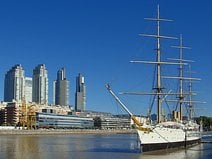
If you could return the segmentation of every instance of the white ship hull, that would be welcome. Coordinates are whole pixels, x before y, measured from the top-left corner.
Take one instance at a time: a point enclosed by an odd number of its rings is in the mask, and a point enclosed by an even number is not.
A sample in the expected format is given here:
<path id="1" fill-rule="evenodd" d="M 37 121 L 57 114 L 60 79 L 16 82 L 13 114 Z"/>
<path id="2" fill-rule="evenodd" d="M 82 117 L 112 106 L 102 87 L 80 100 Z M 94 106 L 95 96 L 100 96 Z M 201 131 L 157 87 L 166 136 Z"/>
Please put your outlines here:
<path id="1" fill-rule="evenodd" d="M 177 124 L 176 122 L 165 122 L 162 124 L 166 124 L 168 123 L 172 125 L 165 126 L 160 124 L 159 124 L 154 127 L 151 132 L 147 132 L 139 130 L 138 129 L 138 133 L 142 148 L 143 152 L 170 148 L 187 146 L 199 143 L 201 139 L 199 129 L 185 129 L 184 125 L 182 124 Z M 178 127 L 178 126 L 181 126 L 182 127 Z M 177 127 L 176 124 L 178 125 Z"/>

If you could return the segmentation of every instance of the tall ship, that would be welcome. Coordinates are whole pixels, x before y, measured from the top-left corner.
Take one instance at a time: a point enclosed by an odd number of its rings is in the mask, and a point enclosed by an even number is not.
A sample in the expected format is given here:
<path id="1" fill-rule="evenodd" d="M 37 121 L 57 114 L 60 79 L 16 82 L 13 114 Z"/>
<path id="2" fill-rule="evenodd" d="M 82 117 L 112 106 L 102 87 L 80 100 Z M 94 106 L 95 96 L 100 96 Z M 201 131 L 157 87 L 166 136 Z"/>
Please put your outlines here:
<path id="1" fill-rule="evenodd" d="M 113 91 L 111 85 L 107 83 L 106 87 L 109 92 L 121 106 L 130 116 L 134 123 L 139 137 L 141 148 L 143 152 L 163 149 L 185 147 L 193 145 L 200 143 L 201 137 L 201 126 L 196 123 L 193 119 L 193 113 L 194 109 L 193 105 L 202 102 L 197 101 L 193 101 L 192 98 L 196 93 L 192 91 L 192 81 L 201 80 L 198 78 L 193 78 L 189 72 L 188 78 L 184 76 L 184 67 L 188 67 L 192 61 L 183 59 L 183 50 L 190 48 L 183 46 L 182 35 L 180 36 L 179 41 L 179 46 L 172 46 L 175 48 L 179 49 L 179 58 L 171 58 L 165 61 L 161 57 L 161 39 L 178 39 L 178 38 L 167 36 L 161 35 L 160 30 L 160 22 L 168 22 L 173 20 L 161 18 L 160 15 L 159 4 L 157 10 L 157 18 L 145 18 L 146 20 L 155 21 L 157 24 L 157 34 L 141 34 L 141 36 L 156 38 L 156 61 L 147 61 L 135 60 L 129 62 L 136 63 L 141 63 L 149 65 L 155 65 L 155 76 L 156 80 L 151 92 L 146 93 L 144 92 L 122 92 L 122 94 L 141 95 L 147 95 L 154 96 L 153 100 L 157 108 L 157 119 L 154 123 L 150 118 L 151 111 L 147 116 L 145 121 L 141 123 L 136 117 L 120 99 L 118 95 Z M 162 82 L 163 79 L 178 80 L 178 91 L 172 93 L 171 89 L 163 87 Z M 169 103 L 173 105 L 177 105 L 175 110 L 172 111 L 171 119 L 168 120 L 165 116 L 162 109 L 163 103 Z M 162 71 L 161 67 L 167 66 L 171 67 L 173 65 L 177 66 L 176 71 L 178 75 L 176 77 L 172 76 L 166 76 L 162 75 Z M 183 114 L 184 106 L 186 108 L 189 115 L 186 119 Z M 169 96 L 174 96 L 177 98 L 168 99 Z M 185 84 L 183 83 L 187 83 L 187 89 L 185 89 Z"/>

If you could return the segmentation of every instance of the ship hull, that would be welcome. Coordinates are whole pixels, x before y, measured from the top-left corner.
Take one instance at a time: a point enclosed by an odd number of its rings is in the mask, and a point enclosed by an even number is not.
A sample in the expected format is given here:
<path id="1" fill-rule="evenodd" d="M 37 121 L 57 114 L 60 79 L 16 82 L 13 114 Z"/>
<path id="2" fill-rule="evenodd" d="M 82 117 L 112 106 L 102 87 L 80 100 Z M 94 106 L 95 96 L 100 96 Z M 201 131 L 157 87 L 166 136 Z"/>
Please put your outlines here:
<path id="1" fill-rule="evenodd" d="M 178 148 L 187 147 L 195 145 L 200 143 L 201 139 L 197 139 L 195 140 L 185 141 L 177 142 L 163 143 L 159 143 L 145 144 L 141 144 L 142 151 L 145 152 L 159 150 L 165 149 Z"/>
<path id="2" fill-rule="evenodd" d="M 186 127 L 185 125 L 175 122 L 165 122 L 159 124 L 154 127 L 152 127 L 151 131 L 145 131 L 137 130 L 139 138 L 141 143 L 142 151 L 144 152 L 164 149 L 175 148 L 185 147 L 200 143 L 201 138 L 199 129 L 197 129 L 198 125 L 194 123 L 191 130 L 191 127 Z"/>

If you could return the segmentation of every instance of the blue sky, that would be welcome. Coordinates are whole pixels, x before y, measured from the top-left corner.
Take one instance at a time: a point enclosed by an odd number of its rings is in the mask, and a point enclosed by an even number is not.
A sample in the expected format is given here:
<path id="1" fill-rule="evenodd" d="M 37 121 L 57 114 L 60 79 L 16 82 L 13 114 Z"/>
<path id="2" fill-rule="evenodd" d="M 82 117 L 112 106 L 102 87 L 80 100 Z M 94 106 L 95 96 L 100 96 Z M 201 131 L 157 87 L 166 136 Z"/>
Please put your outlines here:
<path id="1" fill-rule="evenodd" d="M 87 109 L 91 110 L 104 111 L 115 113 L 123 112 L 114 102 L 104 87 L 105 83 L 110 82 L 116 92 L 122 91 L 137 90 L 146 91 L 151 90 L 151 67 L 129 63 L 129 61 L 137 59 L 150 60 L 154 58 L 154 52 L 155 44 L 153 39 L 140 37 L 138 33 L 153 33 L 155 24 L 144 20 L 145 17 L 154 17 L 156 13 L 157 4 L 160 4 L 161 12 L 161 16 L 164 18 L 174 19 L 173 23 L 163 23 L 161 27 L 162 34 L 176 36 L 183 35 L 185 45 L 192 47 L 192 50 L 185 50 L 185 59 L 191 59 L 195 61 L 192 65 L 192 70 L 197 72 L 194 76 L 202 78 L 201 82 L 194 82 L 194 89 L 198 91 L 198 96 L 193 98 L 199 100 L 206 101 L 207 104 L 196 106 L 207 108 L 204 110 L 200 110 L 197 115 L 212 115 L 211 83 L 212 79 L 211 69 L 212 37 L 211 0 L 197 1 L 174 0 L 170 1 L 160 0 L 135 0 L 131 1 L 127 0 L 80 0 L 76 1 L 72 0 L 58 0 L 15 1 L 9 0 L 0 3 L 0 58 L 1 56 L 0 70 L 0 99 L 3 100 L 3 83 L 5 73 L 15 64 L 20 63 L 24 68 L 27 76 L 31 76 L 33 68 L 38 64 L 42 63 L 46 64 L 49 74 L 49 101 L 51 104 L 52 98 L 52 82 L 56 77 L 56 71 L 62 67 L 66 68 L 67 76 L 71 84 L 71 97 L 70 102 L 74 105 L 75 78 L 78 73 L 82 73 L 85 77 L 87 88 Z M 146 114 L 149 101 L 148 97 L 128 97 L 121 97 L 129 105 L 129 109 L 134 113 Z M 162 43 L 164 57 L 178 57 L 178 50 L 172 49 L 167 46 L 178 45 L 178 41 L 163 40 Z M 134 100 L 131 104 L 130 100 Z"/>

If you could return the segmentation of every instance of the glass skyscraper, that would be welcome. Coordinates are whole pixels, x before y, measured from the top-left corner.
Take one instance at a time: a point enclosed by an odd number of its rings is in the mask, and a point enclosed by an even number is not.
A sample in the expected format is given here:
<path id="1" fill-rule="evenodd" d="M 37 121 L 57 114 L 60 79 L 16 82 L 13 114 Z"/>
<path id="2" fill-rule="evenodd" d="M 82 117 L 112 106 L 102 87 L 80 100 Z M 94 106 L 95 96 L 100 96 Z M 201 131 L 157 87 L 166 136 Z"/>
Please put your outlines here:
<path id="1" fill-rule="evenodd" d="M 69 104 L 69 82 L 66 78 L 65 70 L 64 68 L 60 68 L 62 69 L 58 70 L 57 75 L 57 81 L 56 79 L 53 83 L 53 104 L 58 105 L 64 106 L 68 106 Z"/>
<path id="2" fill-rule="evenodd" d="M 32 102 L 32 78 L 30 77 L 25 77 L 25 99 L 27 103 L 30 102 Z"/>
<path id="3" fill-rule="evenodd" d="M 33 71 L 33 78 L 32 82 L 33 80 L 32 87 L 32 101 L 38 104 L 48 104 L 48 73 L 45 65 L 43 64 L 39 64 Z"/>
<path id="4" fill-rule="evenodd" d="M 18 102 L 21 102 L 25 94 L 24 87 L 25 80 L 24 75 L 25 73 L 22 66 L 19 64 L 18 64 L 14 66 L 5 74 L 4 85 L 4 101 L 7 102 L 12 102 L 14 100 Z"/>
<path id="5" fill-rule="evenodd" d="M 79 74 L 76 78 L 76 86 L 75 101 L 75 110 L 78 111 L 85 111 L 86 103 L 86 87 L 84 77 L 82 74 Z"/>

